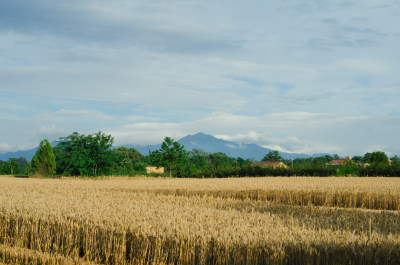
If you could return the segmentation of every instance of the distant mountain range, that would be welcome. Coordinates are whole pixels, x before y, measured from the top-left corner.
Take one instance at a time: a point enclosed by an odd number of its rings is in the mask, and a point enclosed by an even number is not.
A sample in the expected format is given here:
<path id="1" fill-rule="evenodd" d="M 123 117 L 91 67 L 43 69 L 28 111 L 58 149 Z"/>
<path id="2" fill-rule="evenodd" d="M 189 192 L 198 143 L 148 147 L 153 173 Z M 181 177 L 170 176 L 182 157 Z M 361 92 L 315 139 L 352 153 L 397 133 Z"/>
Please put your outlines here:
<path id="1" fill-rule="evenodd" d="M 23 157 L 30 161 L 32 160 L 32 158 L 36 152 L 36 151 L 38 148 L 37 146 L 36 148 L 22 151 L 23 150 L 21 150 L 14 152 L 9 152 L 2 154 L 0 154 L 0 160 L 5 161 L 6 161 L 10 158 L 18 158 Z"/>
<path id="2" fill-rule="evenodd" d="M 268 153 L 273 150 L 254 144 L 240 144 L 233 142 L 219 139 L 211 135 L 200 132 L 193 135 L 188 135 L 178 140 L 178 142 L 184 146 L 186 150 L 190 151 L 194 149 L 200 149 L 206 152 L 212 153 L 217 152 L 225 153 L 227 155 L 234 158 L 240 157 L 244 159 L 251 159 L 260 160 Z M 15 158 L 24 157 L 30 162 L 38 147 L 32 149 L 23 151 L 11 152 L 0 154 L 0 160 L 6 161 L 10 158 Z M 146 156 L 152 151 L 160 149 L 161 143 L 160 144 L 143 146 L 137 145 L 122 145 L 130 148 L 133 147 Z M 297 153 L 293 153 L 293 159 L 300 158 L 305 158 L 323 156 L 328 154 L 315 154 L 311 156 L 306 154 Z M 279 152 L 283 159 L 291 159 L 292 153 Z M 54 141 L 51 143 L 54 147 L 59 142 Z"/>
<path id="3" fill-rule="evenodd" d="M 0 160 L 5 161 L 6 161 L 10 158 L 18 158 L 23 157 L 27 159 L 29 161 L 31 161 L 38 148 L 39 147 L 35 147 L 35 148 L 27 150 L 19 150 L 15 152 L 9 152 L 2 154 L 0 154 Z M 52 141 L 51 144 L 53 147 L 57 145 L 58 143 L 58 141 Z"/>
<path id="4" fill-rule="evenodd" d="M 194 149 L 200 149 L 206 152 L 212 153 L 217 152 L 224 153 L 231 157 L 240 157 L 246 159 L 251 159 L 260 160 L 268 153 L 273 150 L 254 144 L 240 144 L 233 142 L 219 139 L 211 135 L 200 132 L 193 135 L 188 135 L 177 141 L 184 146 L 186 150 L 190 151 Z M 133 147 L 146 156 L 150 152 L 160 149 L 161 143 L 156 145 L 148 145 L 144 146 L 132 145 L 126 147 Z M 311 156 L 307 154 L 293 153 L 293 159 L 300 158 L 305 158 L 321 156 L 328 155 L 326 154 L 315 154 Z M 279 152 L 282 158 L 287 159 L 291 159 L 292 154 L 284 152 Z"/>

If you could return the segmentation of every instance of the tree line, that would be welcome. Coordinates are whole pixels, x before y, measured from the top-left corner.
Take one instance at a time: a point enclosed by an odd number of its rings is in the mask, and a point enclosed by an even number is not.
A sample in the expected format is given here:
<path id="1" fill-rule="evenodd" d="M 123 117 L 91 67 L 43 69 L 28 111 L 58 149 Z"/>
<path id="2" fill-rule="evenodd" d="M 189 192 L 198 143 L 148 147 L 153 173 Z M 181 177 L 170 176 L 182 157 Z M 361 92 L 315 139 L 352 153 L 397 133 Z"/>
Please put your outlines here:
<path id="1" fill-rule="evenodd" d="M 293 161 L 282 159 L 278 151 L 272 151 L 265 155 L 262 161 L 285 163 L 289 167 L 266 167 L 256 164 L 254 160 L 230 157 L 223 153 L 210 153 L 197 149 L 190 151 L 185 150 L 183 145 L 169 137 L 165 137 L 160 149 L 144 155 L 134 148 L 121 147 L 113 148 L 114 138 L 101 132 L 85 135 L 75 132 L 68 136 L 60 138 L 57 145 L 53 148 L 47 139 L 42 140 L 37 151 L 30 162 L 23 158 L 11 158 L 7 161 L 0 161 L 0 174 L 23 175 L 60 176 L 86 176 L 121 175 L 125 176 L 146 175 L 146 166 L 165 167 L 165 176 L 176 177 L 184 177 L 207 178 L 211 177 L 280 176 L 343 176 L 347 175 L 366 176 L 400 176 L 400 159 L 396 156 L 391 158 L 391 164 L 385 153 L 379 151 L 348 159 L 342 166 L 333 166 L 329 164 L 332 160 L 340 158 L 336 155 L 328 155 L 312 158 L 298 158 Z"/>

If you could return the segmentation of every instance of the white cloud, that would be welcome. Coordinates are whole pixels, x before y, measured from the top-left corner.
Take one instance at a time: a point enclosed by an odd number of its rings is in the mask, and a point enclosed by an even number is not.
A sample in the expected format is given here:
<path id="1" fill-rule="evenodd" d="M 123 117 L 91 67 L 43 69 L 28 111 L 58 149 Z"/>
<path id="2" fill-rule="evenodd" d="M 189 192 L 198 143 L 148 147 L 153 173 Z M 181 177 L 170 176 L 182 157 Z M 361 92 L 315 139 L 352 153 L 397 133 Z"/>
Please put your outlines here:
<path id="1" fill-rule="evenodd" d="M 89 114 L 89 111 L 85 110 L 73 110 L 61 109 L 61 110 L 57 112 L 57 114 L 69 116 L 85 116 Z"/>
<path id="2" fill-rule="evenodd" d="M 65 129 L 59 128 L 57 128 L 55 124 L 50 124 L 52 125 L 44 126 L 46 125 L 41 125 L 38 131 L 38 134 L 45 135 L 58 135 L 62 133 L 65 133 Z"/>
<path id="3" fill-rule="evenodd" d="M 325 70 L 340 70 L 349 71 L 353 70 L 360 71 L 372 74 L 384 74 L 392 70 L 392 67 L 389 65 L 380 61 L 367 59 L 355 59 L 349 58 L 347 59 L 341 60 L 332 64 L 327 66 Z"/>
<path id="4" fill-rule="evenodd" d="M 328 145 L 315 141 L 308 139 L 302 141 L 294 135 L 290 136 L 281 137 L 278 135 L 272 135 L 268 133 L 258 132 L 253 131 L 249 131 L 242 134 L 237 134 L 229 136 L 227 135 L 216 135 L 216 137 L 227 140 L 236 142 L 245 143 L 254 143 L 269 149 L 276 150 L 284 152 L 293 153 L 304 153 L 308 154 L 323 153 L 335 153 L 343 151 L 339 146 L 332 145 Z"/>
<path id="5" fill-rule="evenodd" d="M 78 118 L 82 119 L 83 118 L 87 119 L 102 120 L 108 120 L 112 119 L 112 117 L 101 112 L 97 110 L 76 109 L 62 109 L 55 113 L 55 115 L 61 117 L 65 117 Z"/>
<path id="6" fill-rule="evenodd" d="M 8 129 L 0 131 L 0 138 L 14 149 L 35 144 L 41 138 L 65 133 L 61 130 L 89 133 L 100 130 L 113 132 L 117 141 L 129 143 L 159 143 L 166 134 L 176 138 L 201 131 L 237 141 L 253 142 L 283 150 L 309 152 L 329 151 L 347 154 L 368 151 L 374 147 L 400 153 L 394 132 L 398 129 L 400 81 L 397 71 L 400 67 L 398 44 L 400 40 L 398 18 L 399 2 L 392 2 L 381 8 L 375 8 L 375 0 L 320 3 L 316 1 L 281 1 L 273 2 L 257 1 L 250 5 L 245 1 L 168 1 L 91 1 L 56 2 L 41 0 L 34 3 L 26 1 L 3 1 L 0 11 L 0 50 L 5 52 L 0 59 L 0 96 L 2 100 L 0 111 L 1 125 Z"/>
<path id="7" fill-rule="evenodd" d="M 10 151 L 14 150 L 13 149 L 13 146 L 9 145 L 11 144 L 5 143 L 0 143 L 0 153 L 4 153 Z"/>
<path id="8" fill-rule="evenodd" d="M 198 132 L 206 132 L 223 139 L 243 143 L 255 143 L 270 148 L 282 151 L 300 153 L 336 153 L 343 155 L 363 154 L 377 147 L 371 144 L 371 139 L 379 143 L 378 147 L 392 154 L 400 152 L 400 142 L 396 140 L 395 132 L 400 129 L 399 118 L 364 117 L 311 113 L 278 113 L 256 117 L 230 114 L 226 113 L 214 113 L 204 118 L 189 122 L 173 123 L 135 123 L 115 128 L 109 128 L 108 132 L 115 136 L 117 144 L 133 144 L 160 143 L 165 136 L 171 136 L 175 139 Z"/>

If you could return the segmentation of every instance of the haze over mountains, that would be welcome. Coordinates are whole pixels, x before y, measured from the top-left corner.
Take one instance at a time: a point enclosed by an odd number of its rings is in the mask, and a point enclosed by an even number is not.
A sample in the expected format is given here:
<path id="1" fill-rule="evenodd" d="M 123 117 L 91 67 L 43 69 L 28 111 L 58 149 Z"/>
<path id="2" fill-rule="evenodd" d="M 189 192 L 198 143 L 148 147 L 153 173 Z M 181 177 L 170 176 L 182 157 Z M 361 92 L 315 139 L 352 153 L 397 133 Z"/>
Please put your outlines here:
<path id="1" fill-rule="evenodd" d="M 184 146 L 186 150 L 190 151 L 194 149 L 199 149 L 210 153 L 219 152 L 224 153 L 231 157 L 249 159 L 261 160 L 266 154 L 273 150 L 254 144 L 242 144 L 224 140 L 223 139 L 219 139 L 211 135 L 200 132 L 193 135 L 188 135 L 178 140 L 178 142 Z M 0 160 L 6 161 L 10 158 L 15 158 L 24 157 L 30 161 L 38 148 L 33 149 L 14 152 L 9 152 L 4 154 L 0 154 Z M 130 148 L 133 147 L 143 154 L 148 155 L 152 151 L 159 149 L 161 146 L 161 142 L 160 144 L 143 146 L 137 145 L 123 145 Z M 293 159 L 322 156 L 326 154 L 316 154 L 312 155 L 297 153 L 293 153 Z M 292 154 L 291 153 L 279 152 L 283 159 L 290 159 Z M 57 143 L 57 141 L 53 141 L 52 144 L 54 147 Z"/>

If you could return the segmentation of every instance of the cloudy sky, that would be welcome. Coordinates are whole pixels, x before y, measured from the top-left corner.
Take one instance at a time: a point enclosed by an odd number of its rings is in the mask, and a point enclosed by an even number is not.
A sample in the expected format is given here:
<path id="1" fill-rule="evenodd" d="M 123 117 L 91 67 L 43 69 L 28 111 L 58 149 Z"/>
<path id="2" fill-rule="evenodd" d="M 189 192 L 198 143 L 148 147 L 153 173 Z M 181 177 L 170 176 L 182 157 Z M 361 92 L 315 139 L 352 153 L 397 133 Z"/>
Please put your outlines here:
<path id="1" fill-rule="evenodd" d="M 382 149 L 390 155 L 400 154 L 400 0 L 339 0 L 329 1 L 317 0 L 255 1 L 233 0 L 171 0 L 167 1 L 151 0 L 0 0 L 0 153 L 35 147 L 43 137 L 53 140 L 76 131 L 85 135 L 100 131 L 113 135 L 117 144 L 159 144 L 166 135 L 178 139 L 186 135 L 201 132 L 241 143 L 254 143 L 277 150 L 310 154 L 324 152 L 353 155 Z"/>

